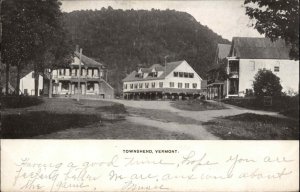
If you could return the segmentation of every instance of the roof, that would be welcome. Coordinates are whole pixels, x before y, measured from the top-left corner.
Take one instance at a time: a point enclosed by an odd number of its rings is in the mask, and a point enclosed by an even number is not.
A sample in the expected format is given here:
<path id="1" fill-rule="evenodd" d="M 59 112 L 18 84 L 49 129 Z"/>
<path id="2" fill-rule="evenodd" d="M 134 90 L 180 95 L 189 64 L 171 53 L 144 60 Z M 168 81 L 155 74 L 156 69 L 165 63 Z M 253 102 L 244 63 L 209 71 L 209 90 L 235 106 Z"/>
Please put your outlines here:
<path id="1" fill-rule="evenodd" d="M 218 44 L 217 51 L 217 55 L 218 59 L 222 59 L 226 58 L 229 54 L 230 52 L 231 44 Z"/>
<path id="2" fill-rule="evenodd" d="M 231 47 L 231 44 L 218 44 L 217 47 L 215 58 L 214 62 L 212 64 L 209 68 L 208 71 L 210 71 L 214 69 L 216 69 L 220 67 L 220 63 L 219 65 L 220 60 L 224 59 L 228 56 L 229 56 L 230 51 Z"/>
<path id="3" fill-rule="evenodd" d="M 82 54 L 81 59 L 83 63 L 87 66 L 92 67 L 98 67 L 103 66 L 103 64 L 96 61 Z M 74 52 L 75 56 L 79 58 L 80 57 L 80 53 L 76 51 Z"/>
<path id="4" fill-rule="evenodd" d="M 151 71 L 151 69 L 147 68 L 140 68 L 140 70 L 144 73 L 150 73 Z"/>
<path id="5" fill-rule="evenodd" d="M 164 71 L 164 66 L 163 66 L 159 64 L 154 64 L 149 68 L 150 70 L 155 69 L 157 71 Z"/>
<path id="6" fill-rule="evenodd" d="M 280 39 L 276 41 L 272 42 L 269 38 L 244 37 L 233 37 L 232 44 L 230 52 L 231 57 L 234 50 L 235 54 L 234 56 L 238 57 L 236 58 L 245 59 L 290 59 L 289 55 L 290 49 L 286 44 L 284 40 Z"/>
<path id="7" fill-rule="evenodd" d="M 122 80 L 125 81 L 136 81 L 153 80 L 158 80 L 163 79 L 168 75 L 178 66 L 185 61 L 183 60 L 184 61 L 180 61 L 170 62 L 166 64 L 166 67 L 162 66 L 163 65 L 155 64 L 153 65 L 149 68 L 143 68 L 144 70 L 147 69 L 152 70 L 153 68 L 157 68 L 158 70 L 156 71 L 163 71 L 163 75 L 162 73 L 159 77 L 150 77 L 142 78 L 136 77 L 137 71 L 134 71 L 127 76 L 127 77 Z"/>

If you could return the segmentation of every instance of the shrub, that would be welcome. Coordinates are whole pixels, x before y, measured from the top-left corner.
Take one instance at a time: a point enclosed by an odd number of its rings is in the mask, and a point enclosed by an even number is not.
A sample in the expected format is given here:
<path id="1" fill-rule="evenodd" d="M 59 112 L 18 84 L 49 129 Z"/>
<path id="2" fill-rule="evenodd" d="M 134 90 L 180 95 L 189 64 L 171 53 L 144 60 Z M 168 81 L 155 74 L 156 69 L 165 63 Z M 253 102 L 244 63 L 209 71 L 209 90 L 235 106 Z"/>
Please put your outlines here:
<path id="1" fill-rule="evenodd" d="M 264 96 L 279 96 L 281 95 L 282 87 L 280 83 L 280 78 L 278 77 L 269 70 L 259 70 L 257 74 L 255 75 L 253 85 L 254 92 L 255 96 L 261 97 Z"/>

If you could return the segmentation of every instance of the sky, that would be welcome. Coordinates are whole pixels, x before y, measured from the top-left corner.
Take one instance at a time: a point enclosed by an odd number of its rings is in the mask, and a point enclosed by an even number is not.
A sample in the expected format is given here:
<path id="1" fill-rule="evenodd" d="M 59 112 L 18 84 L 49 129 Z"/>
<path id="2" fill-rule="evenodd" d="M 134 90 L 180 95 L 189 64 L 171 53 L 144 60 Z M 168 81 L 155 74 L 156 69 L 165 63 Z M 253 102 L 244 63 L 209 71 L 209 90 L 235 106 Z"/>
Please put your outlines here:
<path id="1" fill-rule="evenodd" d="M 187 1 L 179 0 L 167 0 L 163 1 L 153 0 L 138 0 L 140 1 L 132 0 L 65 0 L 61 0 L 62 4 L 61 9 L 65 12 L 70 12 L 76 10 L 84 10 L 89 9 L 93 10 L 97 9 L 99 10 L 103 7 L 108 8 L 106 7 L 110 6 L 114 9 L 132 9 L 139 10 L 137 9 L 151 10 L 152 8 L 157 9 L 163 10 L 168 9 L 174 9 L 178 11 L 186 12 L 190 14 L 199 22 L 203 25 L 207 26 L 215 32 L 225 38 L 231 41 L 233 37 L 239 36 L 240 37 L 262 37 L 254 28 L 250 26 L 252 22 L 249 18 L 245 13 L 245 9 L 243 6 L 243 0 L 191 0 L 193 1 L 185 0 Z"/>

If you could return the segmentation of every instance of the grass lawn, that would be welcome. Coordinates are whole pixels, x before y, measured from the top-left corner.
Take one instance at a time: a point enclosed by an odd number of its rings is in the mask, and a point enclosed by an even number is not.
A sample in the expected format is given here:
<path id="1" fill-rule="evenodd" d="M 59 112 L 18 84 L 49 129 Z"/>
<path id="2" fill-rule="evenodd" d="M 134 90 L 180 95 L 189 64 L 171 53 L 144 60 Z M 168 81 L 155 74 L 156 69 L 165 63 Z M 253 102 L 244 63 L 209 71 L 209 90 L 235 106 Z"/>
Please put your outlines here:
<path id="1" fill-rule="evenodd" d="M 229 104 L 249 109 L 257 110 L 272 111 L 281 112 L 279 113 L 289 117 L 295 118 L 299 118 L 299 95 L 295 96 L 287 96 L 273 97 L 272 100 L 272 106 L 264 106 L 263 99 L 261 98 L 231 98 L 223 100 L 223 102 Z"/>
<path id="2" fill-rule="evenodd" d="M 248 113 L 238 115 L 220 118 L 204 123 L 207 127 L 207 130 L 213 134 L 222 138 L 223 139 L 234 139 L 265 140 L 263 139 L 270 140 L 268 139 L 276 140 L 299 139 L 299 121 L 286 118 L 281 118 L 264 115 L 260 115 Z"/>
<path id="3" fill-rule="evenodd" d="M 70 129 L 68 128 L 84 127 L 99 122 L 102 124 L 106 122 L 111 122 L 123 120 L 126 113 L 125 107 L 123 105 L 110 102 L 97 101 L 93 100 L 81 100 L 80 102 L 70 99 L 51 99 L 43 98 L 41 104 L 23 108 L 3 108 L 1 115 L 1 138 L 27 138 L 39 135 L 47 134 L 61 130 Z"/>
<path id="4" fill-rule="evenodd" d="M 61 98 L 52 98 L 54 99 L 43 98 L 41 104 L 28 107 L 20 108 L 4 108 L 1 112 L 1 138 L 7 138 L 11 139 L 18 138 L 55 139 L 170 139 L 177 140 L 192 139 L 188 135 L 170 131 L 167 131 L 150 126 L 135 124 L 126 120 L 126 116 L 129 115 L 124 106 L 124 105 L 107 101 L 93 100 L 81 100 L 78 103 L 76 100 Z M 153 110 L 146 117 L 159 117 L 152 114 L 159 114 Z M 142 109 L 134 112 L 137 114 L 142 114 Z M 172 116 L 167 119 L 171 120 Z"/>
<path id="5" fill-rule="evenodd" d="M 181 110 L 196 111 L 214 110 L 226 109 L 226 107 L 220 103 L 214 103 L 208 102 L 204 100 L 199 100 L 193 99 L 195 100 L 180 100 L 172 102 L 171 105 L 172 106 L 176 108 Z"/>

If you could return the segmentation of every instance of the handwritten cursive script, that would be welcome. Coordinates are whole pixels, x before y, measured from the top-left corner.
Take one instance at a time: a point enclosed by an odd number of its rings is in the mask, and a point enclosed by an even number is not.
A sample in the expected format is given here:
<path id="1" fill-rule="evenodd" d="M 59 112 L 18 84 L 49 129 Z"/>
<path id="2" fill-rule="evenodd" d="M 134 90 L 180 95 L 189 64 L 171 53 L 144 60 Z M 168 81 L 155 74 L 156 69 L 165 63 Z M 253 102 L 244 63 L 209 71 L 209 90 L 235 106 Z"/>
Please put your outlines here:
<path id="1" fill-rule="evenodd" d="M 80 162 L 76 161 L 72 162 L 65 161 L 53 162 L 38 162 L 27 157 L 20 159 L 15 165 L 14 179 L 11 184 L 20 191 L 48 191 L 52 192 L 67 191 L 93 191 L 102 190 L 101 183 L 111 186 L 117 191 L 170 191 L 178 183 L 183 183 L 187 185 L 200 182 L 206 180 L 211 182 L 215 181 L 246 180 L 279 180 L 287 178 L 293 174 L 293 170 L 289 169 L 287 166 L 295 160 L 282 156 L 264 156 L 260 157 L 252 156 L 244 156 L 240 154 L 228 154 L 228 156 L 221 158 L 215 158 L 208 152 L 202 152 L 191 151 L 181 154 L 181 153 L 156 155 L 156 153 L 148 153 L 145 155 L 128 153 L 111 155 L 113 156 L 104 158 L 107 160 L 88 161 Z M 269 165 L 273 169 L 266 169 Z"/>

